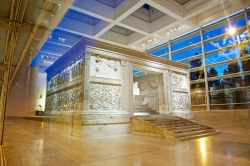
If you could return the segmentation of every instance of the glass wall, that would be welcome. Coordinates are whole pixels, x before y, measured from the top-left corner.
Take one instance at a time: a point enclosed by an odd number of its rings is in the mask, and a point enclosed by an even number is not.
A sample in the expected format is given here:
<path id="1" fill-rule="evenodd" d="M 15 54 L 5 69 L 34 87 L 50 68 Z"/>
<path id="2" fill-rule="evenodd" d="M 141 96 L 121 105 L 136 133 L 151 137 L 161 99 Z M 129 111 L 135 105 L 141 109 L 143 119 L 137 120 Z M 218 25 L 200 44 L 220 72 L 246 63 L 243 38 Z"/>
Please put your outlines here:
<path id="1" fill-rule="evenodd" d="M 146 51 L 154 56 L 162 57 L 173 61 L 182 63 L 190 66 L 190 82 L 192 109 L 193 111 L 212 110 L 225 110 L 246 109 L 250 109 L 250 45 L 249 43 L 250 9 L 241 11 L 227 18 L 218 21 L 209 25 L 200 28 L 194 31 L 151 49 Z"/>

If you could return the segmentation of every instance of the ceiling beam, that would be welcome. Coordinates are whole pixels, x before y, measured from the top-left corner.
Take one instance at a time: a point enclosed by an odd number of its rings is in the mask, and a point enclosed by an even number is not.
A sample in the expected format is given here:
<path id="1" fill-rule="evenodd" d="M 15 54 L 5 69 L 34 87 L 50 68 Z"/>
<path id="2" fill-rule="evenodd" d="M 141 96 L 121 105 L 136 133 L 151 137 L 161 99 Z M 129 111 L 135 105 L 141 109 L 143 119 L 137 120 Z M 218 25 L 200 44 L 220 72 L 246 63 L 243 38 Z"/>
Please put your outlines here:
<path id="1" fill-rule="evenodd" d="M 155 8 L 174 18 L 187 24 L 194 28 L 198 27 L 197 26 L 197 25 L 183 17 L 183 8 L 178 8 L 174 10 L 174 8 L 175 8 L 177 7 L 167 1 L 157 0 L 151 0 L 147 2 L 150 3 L 148 4 Z"/>
<path id="2" fill-rule="evenodd" d="M 202 13 L 205 12 L 210 9 L 216 6 L 221 5 L 218 1 L 219 0 L 211 0 L 207 1 L 201 5 L 197 6 L 199 7 L 193 8 L 191 8 L 193 9 L 186 12 L 185 13 L 185 19 L 189 19 Z M 225 0 L 221 0 L 222 4 Z"/>
<path id="3" fill-rule="evenodd" d="M 89 15 L 100 19 L 105 21 L 110 22 L 113 20 L 114 14 L 114 8 L 111 7 L 101 3 L 97 1 L 91 0 L 76 0 L 74 4 L 71 8 L 73 10 Z"/>
<path id="4" fill-rule="evenodd" d="M 95 13 L 94 11 L 90 11 L 76 6 L 72 6 L 71 9 L 78 12 L 91 16 L 97 18 L 101 20 L 103 20 L 107 22 L 111 22 L 113 20 L 111 19 L 103 16 L 103 15 Z"/>
<path id="5" fill-rule="evenodd" d="M 96 34 L 95 35 L 96 38 L 99 37 L 109 30 L 114 26 L 120 22 L 125 18 L 131 14 L 143 5 L 144 5 L 146 1 L 144 0 L 127 0 L 128 2 L 128 3 L 125 8 L 127 9 L 122 9 L 116 10 L 116 17 L 113 21 L 111 21 L 109 25 L 108 25 Z M 122 11 L 125 11 L 122 13 L 118 13 L 120 12 Z M 120 11 L 118 12 L 117 11 Z"/>
<path id="6" fill-rule="evenodd" d="M 82 36 L 83 37 L 84 37 L 100 41 L 105 42 L 107 43 L 116 45 L 122 47 L 129 48 L 129 46 L 118 43 L 108 40 L 101 38 L 97 38 L 91 35 L 86 34 L 78 31 L 67 28 L 57 27 L 58 30 L 59 28 L 59 30 L 71 33 Z"/>
<path id="7" fill-rule="evenodd" d="M 74 45 L 69 45 L 65 43 L 54 42 L 50 41 L 47 40 L 45 44 L 47 43 L 56 45 L 64 47 L 70 48 Z"/>
<path id="8" fill-rule="evenodd" d="M 53 56 L 58 58 L 62 56 L 64 54 L 60 54 L 49 52 L 51 51 L 40 51 L 39 53 Z"/>
<path id="9" fill-rule="evenodd" d="M 234 8 L 237 10 L 244 9 L 244 5 L 242 1 L 240 0 L 228 0 L 233 7 Z"/>

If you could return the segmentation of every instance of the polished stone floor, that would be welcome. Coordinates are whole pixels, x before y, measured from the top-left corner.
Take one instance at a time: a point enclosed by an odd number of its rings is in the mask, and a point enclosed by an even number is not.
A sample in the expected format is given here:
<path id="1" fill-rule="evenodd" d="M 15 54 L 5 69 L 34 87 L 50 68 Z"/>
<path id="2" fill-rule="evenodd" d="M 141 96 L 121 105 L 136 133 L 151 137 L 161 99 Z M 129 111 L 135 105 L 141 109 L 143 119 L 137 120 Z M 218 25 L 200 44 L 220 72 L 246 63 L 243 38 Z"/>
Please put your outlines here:
<path id="1" fill-rule="evenodd" d="M 21 119 L 8 119 L 6 123 L 4 151 L 6 156 L 7 166 L 218 166 L 250 166 L 250 124 L 242 124 L 242 126 L 233 127 L 221 128 L 222 134 L 183 142 L 176 142 L 155 138 L 131 135 L 111 137 L 87 138 L 81 138 L 64 133 L 61 128 L 45 123 L 37 121 Z"/>

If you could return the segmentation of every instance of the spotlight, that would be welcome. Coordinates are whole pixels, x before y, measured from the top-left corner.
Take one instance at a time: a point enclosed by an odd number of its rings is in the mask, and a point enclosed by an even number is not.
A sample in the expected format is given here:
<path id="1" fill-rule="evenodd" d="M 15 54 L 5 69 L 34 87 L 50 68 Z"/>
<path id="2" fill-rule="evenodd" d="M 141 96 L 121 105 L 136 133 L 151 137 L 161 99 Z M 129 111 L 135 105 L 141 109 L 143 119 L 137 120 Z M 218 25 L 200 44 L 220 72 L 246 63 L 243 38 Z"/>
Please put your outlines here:
<path id="1" fill-rule="evenodd" d="M 228 34 L 233 35 L 236 33 L 236 28 L 234 27 L 229 27 L 227 30 Z"/>

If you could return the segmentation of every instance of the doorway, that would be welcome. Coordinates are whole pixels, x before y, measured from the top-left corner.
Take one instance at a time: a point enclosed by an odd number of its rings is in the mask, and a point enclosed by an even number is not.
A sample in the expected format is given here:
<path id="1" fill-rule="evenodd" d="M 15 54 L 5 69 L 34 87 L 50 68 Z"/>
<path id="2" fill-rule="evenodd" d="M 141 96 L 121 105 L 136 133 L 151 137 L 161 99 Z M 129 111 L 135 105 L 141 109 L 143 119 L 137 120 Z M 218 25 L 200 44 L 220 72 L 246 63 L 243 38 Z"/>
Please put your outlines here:
<path id="1" fill-rule="evenodd" d="M 138 66 L 133 66 L 133 72 L 132 70 L 133 76 L 133 115 L 141 115 L 145 115 L 160 114 L 161 110 L 161 105 L 165 105 L 163 76 L 162 72 L 150 70 L 144 67 Z"/>

